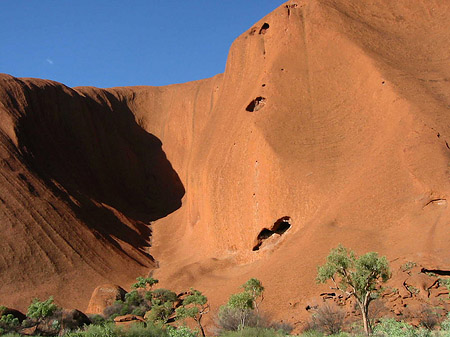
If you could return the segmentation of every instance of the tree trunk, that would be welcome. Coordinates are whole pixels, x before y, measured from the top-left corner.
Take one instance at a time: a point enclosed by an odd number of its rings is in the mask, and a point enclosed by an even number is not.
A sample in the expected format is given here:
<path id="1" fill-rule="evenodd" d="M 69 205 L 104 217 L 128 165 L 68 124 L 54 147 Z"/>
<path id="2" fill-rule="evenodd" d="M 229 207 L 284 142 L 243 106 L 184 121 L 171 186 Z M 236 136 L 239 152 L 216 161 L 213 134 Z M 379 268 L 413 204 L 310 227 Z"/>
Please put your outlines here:
<path id="1" fill-rule="evenodd" d="M 362 305 L 361 308 L 362 315 L 364 326 L 365 333 L 369 336 L 372 333 L 370 324 L 368 314 L 368 305 Z"/>
<path id="2" fill-rule="evenodd" d="M 201 333 L 203 337 L 206 337 L 205 332 L 200 321 L 201 317 L 197 322 L 200 329 Z"/>

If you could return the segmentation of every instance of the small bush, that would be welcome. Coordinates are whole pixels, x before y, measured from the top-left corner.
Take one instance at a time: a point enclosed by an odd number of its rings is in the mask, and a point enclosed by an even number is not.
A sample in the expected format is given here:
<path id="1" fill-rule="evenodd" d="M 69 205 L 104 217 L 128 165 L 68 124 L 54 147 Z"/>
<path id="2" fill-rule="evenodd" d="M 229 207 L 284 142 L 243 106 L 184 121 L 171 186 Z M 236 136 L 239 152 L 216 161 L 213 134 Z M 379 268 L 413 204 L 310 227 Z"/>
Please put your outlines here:
<path id="1" fill-rule="evenodd" d="M 104 317 L 101 315 L 97 314 L 93 314 L 88 316 L 91 321 L 93 325 L 103 325 L 106 321 L 105 317 Z"/>
<path id="2" fill-rule="evenodd" d="M 2 334 L 10 332 L 14 332 L 20 327 L 20 323 L 18 318 L 11 314 L 5 314 L 7 315 L 2 315 L 0 319 L 0 334 Z"/>
<path id="3" fill-rule="evenodd" d="M 411 261 L 407 261 L 406 263 L 401 266 L 401 270 L 405 272 L 410 270 L 416 266 L 418 265 L 415 262 Z"/>
<path id="4" fill-rule="evenodd" d="M 239 331 L 228 331 L 224 332 L 219 336 L 224 337 L 283 337 L 286 335 L 281 332 L 274 330 L 274 329 L 258 327 L 246 327 Z"/>
<path id="5" fill-rule="evenodd" d="M 135 306 L 135 307 L 139 306 L 143 303 L 144 299 L 142 295 L 136 290 L 133 290 L 125 295 L 125 300 L 124 302 L 130 306 Z"/>
<path id="6" fill-rule="evenodd" d="M 2 332 L 1 336 L 4 337 L 24 337 L 20 334 L 16 333 L 9 333 L 3 334 Z"/>
<path id="7" fill-rule="evenodd" d="M 167 329 L 167 330 L 169 337 L 196 337 L 198 336 L 198 332 L 190 329 L 188 327 L 182 326 L 175 328 L 171 326 L 170 325 Z"/>
<path id="8" fill-rule="evenodd" d="M 394 319 L 382 319 L 380 323 L 374 327 L 374 335 L 382 337 L 429 337 L 434 336 L 432 332 L 426 329 L 420 328 L 416 328 L 404 322 L 398 322 Z"/>
<path id="9" fill-rule="evenodd" d="M 70 332 L 63 336 L 68 337 L 121 337 L 121 332 L 113 323 L 109 323 L 101 326 L 95 325 L 88 325 L 84 331 Z"/>
<path id="10" fill-rule="evenodd" d="M 448 334 L 450 337 L 450 311 L 447 315 L 447 319 L 442 322 L 441 323 L 441 330 L 449 333 Z"/>
<path id="11" fill-rule="evenodd" d="M 147 320 L 153 323 L 160 323 L 165 324 L 174 311 L 173 304 L 172 302 L 166 302 L 161 305 L 153 305 L 153 306 L 149 314 L 146 316 Z"/>
<path id="12" fill-rule="evenodd" d="M 218 326 L 220 331 L 236 331 L 240 329 L 242 320 L 242 315 L 246 315 L 245 326 L 250 327 L 254 327 L 261 326 L 263 323 L 261 317 L 254 311 L 249 309 L 243 312 L 242 310 L 229 307 L 228 305 L 220 307 L 216 322 Z"/>
<path id="13" fill-rule="evenodd" d="M 59 309 L 53 301 L 53 297 L 51 296 L 46 300 L 41 302 L 39 299 L 35 298 L 32 302 L 28 309 L 27 316 L 28 317 L 34 319 L 41 320 L 52 315 Z"/>
<path id="14" fill-rule="evenodd" d="M 117 300 L 114 304 L 109 306 L 105 308 L 103 313 L 105 317 L 106 318 L 111 320 L 118 316 L 120 316 L 124 306 L 124 302 L 120 300 Z"/>
<path id="15" fill-rule="evenodd" d="M 124 329 L 122 332 L 121 336 L 124 337 L 167 337 L 169 336 L 168 332 L 163 329 L 160 327 L 150 324 L 149 323 L 146 327 L 145 325 L 141 323 L 136 323 L 138 324 L 132 324 L 128 329 Z"/>
<path id="16" fill-rule="evenodd" d="M 161 288 L 160 288 L 148 293 L 146 294 L 151 294 L 151 300 L 152 304 L 159 305 L 160 305 L 166 302 L 170 302 L 174 303 L 177 299 L 177 294 L 169 290 Z"/>
<path id="17" fill-rule="evenodd" d="M 292 332 L 293 328 L 294 327 L 290 324 L 286 322 L 272 322 L 274 323 L 270 323 L 268 327 L 273 329 L 277 331 L 284 332 L 285 334 L 289 334 Z"/>
<path id="18" fill-rule="evenodd" d="M 336 306 L 325 303 L 317 308 L 315 312 L 312 316 L 312 324 L 309 329 L 320 331 L 328 335 L 337 334 L 341 332 L 344 326 L 345 312 L 341 309 Z"/>
<path id="19" fill-rule="evenodd" d="M 419 320 L 420 325 L 429 330 L 432 330 L 439 324 L 440 316 L 436 310 L 434 310 L 428 306 L 422 306 L 418 314 Z"/>

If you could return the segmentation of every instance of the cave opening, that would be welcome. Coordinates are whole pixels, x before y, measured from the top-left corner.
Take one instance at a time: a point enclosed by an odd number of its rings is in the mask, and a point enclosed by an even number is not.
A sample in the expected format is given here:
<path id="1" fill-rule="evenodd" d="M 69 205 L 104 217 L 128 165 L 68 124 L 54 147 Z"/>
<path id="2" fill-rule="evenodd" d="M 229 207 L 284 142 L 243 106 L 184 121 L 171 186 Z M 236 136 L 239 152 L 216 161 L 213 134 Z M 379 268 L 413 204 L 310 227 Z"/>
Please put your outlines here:
<path id="1" fill-rule="evenodd" d="M 264 97 L 258 96 L 260 97 L 257 97 L 249 103 L 247 107 L 246 106 L 246 111 L 252 112 L 257 111 L 263 107 L 266 99 Z"/>
<path id="2" fill-rule="evenodd" d="M 252 251 L 258 251 L 263 243 L 265 243 L 263 242 L 272 236 L 272 235 L 277 234 L 280 236 L 284 234 L 287 230 L 291 228 L 291 219 L 289 216 L 285 216 L 275 221 L 276 222 L 272 225 L 271 229 L 263 228 L 258 235 L 256 239 L 256 242 L 252 249 Z"/>
<path id="3" fill-rule="evenodd" d="M 269 28 L 269 24 L 268 23 L 264 23 L 261 28 L 259 32 L 259 34 L 265 34 Z"/>

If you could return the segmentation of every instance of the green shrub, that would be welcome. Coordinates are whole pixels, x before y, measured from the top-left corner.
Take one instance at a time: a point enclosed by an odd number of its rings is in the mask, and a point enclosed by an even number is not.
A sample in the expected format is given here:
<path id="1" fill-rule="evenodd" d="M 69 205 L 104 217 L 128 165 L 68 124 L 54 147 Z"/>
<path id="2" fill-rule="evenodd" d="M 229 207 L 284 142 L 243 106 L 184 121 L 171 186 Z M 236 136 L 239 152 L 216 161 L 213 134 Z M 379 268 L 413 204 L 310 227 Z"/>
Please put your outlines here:
<path id="1" fill-rule="evenodd" d="M 165 324 L 166 323 L 168 319 L 174 311 L 173 304 L 172 302 L 166 302 L 161 305 L 153 305 L 152 309 L 151 310 L 147 317 L 147 320 L 153 323 Z"/>
<path id="2" fill-rule="evenodd" d="M 7 333 L 5 334 L 1 333 L 1 336 L 4 337 L 24 337 L 21 334 L 17 333 Z"/>
<path id="3" fill-rule="evenodd" d="M 41 320 L 52 315 L 59 309 L 53 301 L 53 297 L 51 296 L 46 300 L 41 302 L 39 299 L 35 298 L 32 302 L 28 309 L 27 316 L 28 317 L 34 319 Z"/>
<path id="4" fill-rule="evenodd" d="M 376 336 L 387 337 L 429 337 L 433 336 L 433 332 L 429 330 L 421 328 L 416 328 L 404 322 L 399 322 L 394 319 L 382 319 L 380 323 L 375 326 L 374 333 Z"/>
<path id="5" fill-rule="evenodd" d="M 142 295 L 136 290 L 133 290 L 125 295 L 125 300 L 124 302 L 130 306 L 139 306 L 143 303 L 144 299 Z"/>
<path id="6" fill-rule="evenodd" d="M 240 329 L 242 324 L 243 315 L 245 319 L 245 326 L 250 327 L 255 327 L 260 326 L 261 322 L 260 316 L 256 312 L 252 310 L 248 309 L 244 312 L 240 309 L 233 308 L 226 305 L 220 307 L 217 317 L 217 324 L 220 330 L 227 331 L 236 331 Z"/>
<path id="7" fill-rule="evenodd" d="M 11 314 L 6 314 L 8 315 L 2 315 L 0 319 L 0 327 L 5 328 L 15 328 L 21 325 L 18 318 Z"/>
<path id="8" fill-rule="evenodd" d="M 197 324 L 203 337 L 205 337 L 205 332 L 201 322 L 202 319 L 205 314 L 209 313 L 210 307 L 207 301 L 207 297 L 197 290 L 191 288 L 189 295 L 184 299 L 181 306 L 176 309 L 176 315 L 177 319 L 192 318 Z"/>
<path id="9" fill-rule="evenodd" d="M 136 283 L 132 285 L 132 288 L 137 289 L 143 289 L 145 290 L 149 288 L 151 291 L 151 289 L 153 285 L 158 283 L 159 282 L 158 280 L 151 277 L 147 278 L 142 277 L 138 277 Z"/>
<path id="10" fill-rule="evenodd" d="M 161 288 L 146 293 L 146 299 L 150 299 L 152 304 L 156 305 L 160 305 L 166 302 L 170 302 L 174 303 L 177 299 L 177 294 L 169 290 Z"/>
<path id="11" fill-rule="evenodd" d="M 106 320 L 102 315 L 96 314 L 92 314 L 94 315 L 89 315 L 89 319 L 90 319 L 93 325 L 101 325 L 105 323 L 106 321 Z"/>
<path id="12" fill-rule="evenodd" d="M 169 333 L 160 327 L 150 324 L 149 323 L 146 327 L 145 325 L 141 323 L 136 323 L 138 324 L 132 324 L 128 329 L 124 329 L 121 336 L 126 337 L 169 337 Z"/>
<path id="13" fill-rule="evenodd" d="M 274 330 L 275 329 L 256 327 L 246 327 L 238 331 L 228 331 L 224 332 L 219 336 L 224 337 L 283 337 L 286 335 L 281 332 Z"/>
<path id="14" fill-rule="evenodd" d="M 405 272 L 410 270 L 416 266 L 418 265 L 415 262 L 411 261 L 407 261 L 406 263 L 401 266 L 401 270 Z"/>
<path id="15" fill-rule="evenodd" d="M 449 337 L 450 335 L 450 311 L 447 315 L 447 319 L 442 322 L 441 325 L 441 330 L 446 331 L 444 332 L 448 332 Z"/>
<path id="16" fill-rule="evenodd" d="M 84 331 L 70 332 L 63 336 L 68 337 L 121 337 L 121 330 L 116 327 L 113 323 L 108 323 L 110 324 L 100 325 L 102 326 L 96 325 L 88 325 Z"/>
<path id="17" fill-rule="evenodd" d="M 175 328 L 171 326 L 170 325 L 167 329 L 167 330 L 169 337 L 197 337 L 198 335 L 197 331 L 194 331 L 185 326 L 181 326 L 177 328 Z"/>

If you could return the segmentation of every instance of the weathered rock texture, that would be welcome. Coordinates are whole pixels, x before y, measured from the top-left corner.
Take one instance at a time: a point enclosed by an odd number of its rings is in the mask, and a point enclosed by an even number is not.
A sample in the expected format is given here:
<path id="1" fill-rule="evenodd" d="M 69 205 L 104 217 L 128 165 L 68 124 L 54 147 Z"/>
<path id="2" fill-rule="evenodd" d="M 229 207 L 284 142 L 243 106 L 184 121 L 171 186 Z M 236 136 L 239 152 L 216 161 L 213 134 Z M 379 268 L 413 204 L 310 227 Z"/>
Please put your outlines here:
<path id="1" fill-rule="evenodd" d="M 239 37 L 232 45 L 224 74 L 200 81 L 164 87 L 94 88 L 69 88 L 53 82 L 2 76 L 0 85 L 1 147 L 0 222 L 2 227 L 1 296 L 11 306 L 23 305 L 30 295 L 56 294 L 85 307 L 95 286 L 107 282 L 128 286 L 134 277 L 155 266 L 147 250 L 149 233 L 147 223 L 154 220 L 151 255 L 160 263 L 154 275 L 163 287 L 183 290 L 191 286 L 201 289 L 211 298 L 214 309 L 251 276 L 260 278 L 268 291 L 263 306 L 294 322 L 310 299 L 327 288 L 315 285 L 316 266 L 322 263 L 330 249 L 340 243 L 359 252 L 377 251 L 398 264 L 410 260 L 434 270 L 450 270 L 449 230 L 450 88 L 450 31 L 448 23 L 450 4 L 442 1 L 386 1 L 314 0 L 287 2 Z M 276 232 L 279 220 L 288 219 L 290 228 L 280 234 Z M 253 250 L 264 229 L 275 232 Z"/>

